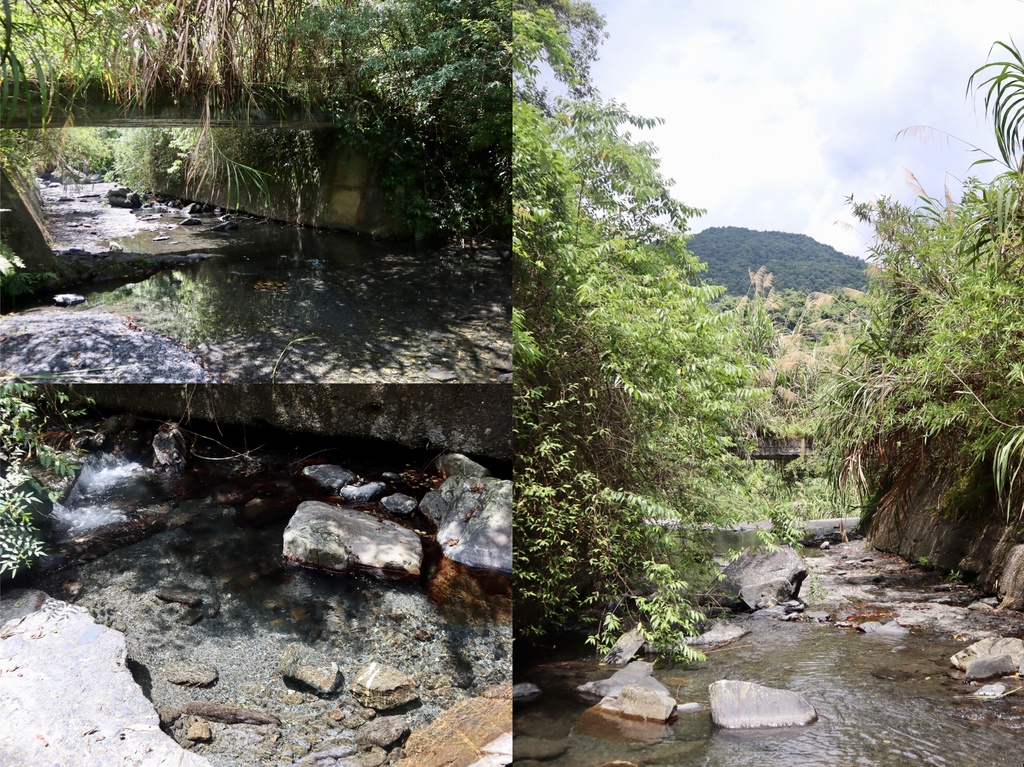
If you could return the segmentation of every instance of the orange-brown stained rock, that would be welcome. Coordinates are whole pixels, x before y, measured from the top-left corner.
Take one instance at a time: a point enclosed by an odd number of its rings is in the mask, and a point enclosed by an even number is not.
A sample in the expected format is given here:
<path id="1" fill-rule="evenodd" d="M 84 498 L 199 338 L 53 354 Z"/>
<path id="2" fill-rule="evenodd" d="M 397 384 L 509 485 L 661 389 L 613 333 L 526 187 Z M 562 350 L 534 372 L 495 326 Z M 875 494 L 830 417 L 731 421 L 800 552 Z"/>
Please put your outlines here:
<path id="1" fill-rule="evenodd" d="M 670 736 L 672 731 L 669 725 L 659 722 L 628 719 L 609 714 L 596 705 L 582 712 L 572 729 L 575 734 L 616 743 L 644 745 L 654 745 L 660 743 Z"/>
<path id="2" fill-rule="evenodd" d="M 481 748 L 512 729 L 512 714 L 511 685 L 503 685 L 484 692 L 482 696 L 460 701 L 426 728 L 412 733 L 405 745 L 403 759 L 396 763 L 395 767 L 466 767 L 481 758 Z"/>

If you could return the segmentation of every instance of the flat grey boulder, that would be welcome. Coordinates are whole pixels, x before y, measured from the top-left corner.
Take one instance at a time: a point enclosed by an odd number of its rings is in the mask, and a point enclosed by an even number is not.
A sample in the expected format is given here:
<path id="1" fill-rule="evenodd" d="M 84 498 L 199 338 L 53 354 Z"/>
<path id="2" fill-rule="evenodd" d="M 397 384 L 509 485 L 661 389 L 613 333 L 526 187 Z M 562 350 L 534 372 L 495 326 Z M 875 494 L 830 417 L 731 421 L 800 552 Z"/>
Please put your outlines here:
<path id="1" fill-rule="evenodd" d="M 369 483 L 362 485 L 348 485 L 340 489 L 340 496 L 351 503 L 368 503 L 375 500 L 384 494 L 387 488 L 386 483 L 378 481 Z"/>
<path id="2" fill-rule="evenodd" d="M 410 516 L 416 511 L 418 504 L 415 498 L 401 493 L 394 493 L 384 497 L 380 501 L 381 506 L 389 513 L 397 516 L 406 517 Z"/>
<path id="3" fill-rule="evenodd" d="M 818 718 L 815 710 L 802 695 L 796 692 L 775 689 L 744 681 L 719 680 L 709 685 L 709 701 L 713 720 L 716 726 L 727 729 L 765 728 L 808 725 Z"/>
<path id="4" fill-rule="evenodd" d="M 671 696 L 646 686 L 633 684 L 624 686 L 617 697 L 605 697 L 597 705 L 601 712 L 629 719 L 650 722 L 667 723 L 675 716 L 676 702 Z"/>
<path id="5" fill-rule="evenodd" d="M 383 576 L 410 578 L 419 577 L 423 554 L 419 537 L 412 531 L 389 520 L 380 519 L 358 510 L 334 506 L 320 502 L 309 501 L 300 504 L 285 530 L 283 540 L 283 555 L 288 560 L 304 566 L 337 572 L 364 571 Z"/>
<path id="6" fill-rule="evenodd" d="M 1015 665 L 1019 668 L 1024 657 L 1024 640 L 1013 637 L 990 637 L 978 641 L 952 656 L 950 660 L 951 664 L 958 669 L 966 671 L 968 663 L 974 659 L 987 656 L 997 656 L 1009 655 Z"/>
<path id="7" fill-rule="evenodd" d="M 968 662 L 966 669 L 966 679 L 970 681 L 978 681 L 1007 676 L 1017 673 L 1017 666 L 1009 655 L 985 656 L 976 658 Z"/>
<path id="8" fill-rule="evenodd" d="M 0 665 L 5 671 L 17 667 L 17 673 L 0 673 L 0 753 L 4 767 L 38 767 L 46 764 L 67 767 L 107 767 L 111 765 L 142 765 L 157 767 L 210 767 L 207 759 L 184 750 L 160 729 L 158 716 L 151 702 L 145 697 L 127 667 L 124 634 L 95 623 L 85 610 L 51 599 L 41 609 L 7 623 L 0 632 Z"/>
<path id="9" fill-rule="evenodd" d="M 736 640 L 749 634 L 750 630 L 737 624 L 724 620 L 717 620 L 708 629 L 700 635 L 695 637 L 688 637 L 684 640 L 688 645 L 700 647 L 708 647 L 722 645 Z"/>
<path id="10" fill-rule="evenodd" d="M 869 621 L 858 625 L 857 630 L 862 633 L 878 635 L 899 636 L 909 635 L 910 631 L 901 625 L 897 621 L 893 620 L 886 623 L 882 623 L 874 621 Z"/>
<path id="11" fill-rule="evenodd" d="M 460 477 L 450 477 L 438 489 L 427 494 L 421 502 L 420 509 L 438 524 L 436 539 L 445 557 L 467 566 L 511 574 L 512 566 L 512 481 L 489 478 Z"/>
<path id="12" fill-rule="evenodd" d="M 515 706 L 524 705 L 534 702 L 542 696 L 542 692 L 541 688 L 534 684 L 529 682 L 521 682 L 513 685 L 512 693 L 513 695 L 513 703 Z"/>
<path id="13" fill-rule="evenodd" d="M 437 458 L 434 463 L 437 469 L 447 478 L 455 476 L 476 477 L 488 477 L 492 474 L 484 467 L 466 456 L 459 453 L 445 453 Z"/>
<path id="14" fill-rule="evenodd" d="M 607 679 L 594 681 L 578 686 L 577 690 L 585 696 L 601 698 L 610 697 L 618 697 L 626 686 L 635 685 L 645 687 L 666 696 L 670 694 L 668 688 L 653 678 L 653 664 L 643 661 L 633 661 Z"/>
<path id="15" fill-rule="evenodd" d="M 790 546 L 783 546 L 777 552 L 745 553 L 725 568 L 722 584 L 725 600 L 733 605 L 746 605 L 751 611 L 776 605 L 798 596 L 800 587 L 807 574 L 807 570 L 801 557 Z"/>
<path id="16" fill-rule="evenodd" d="M 621 635 L 601 662 L 606 665 L 625 666 L 643 646 L 645 641 L 639 630 L 635 628 Z"/>

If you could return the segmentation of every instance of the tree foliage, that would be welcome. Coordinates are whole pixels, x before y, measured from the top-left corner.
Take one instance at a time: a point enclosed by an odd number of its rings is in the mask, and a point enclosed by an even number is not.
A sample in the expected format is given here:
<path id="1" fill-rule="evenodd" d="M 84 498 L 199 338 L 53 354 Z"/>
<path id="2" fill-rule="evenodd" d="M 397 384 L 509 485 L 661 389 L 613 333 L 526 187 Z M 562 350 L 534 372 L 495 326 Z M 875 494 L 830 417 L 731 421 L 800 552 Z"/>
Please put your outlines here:
<path id="1" fill-rule="evenodd" d="M 686 249 L 687 220 L 700 212 L 672 199 L 653 146 L 632 136 L 656 121 L 631 115 L 621 104 L 601 101 L 577 64 L 573 40 L 592 40 L 601 28 L 587 3 L 525 4 L 514 11 L 516 86 L 513 163 L 516 392 L 516 617 L 522 632 L 549 629 L 579 618 L 589 622 L 600 645 L 624 622 L 640 619 L 647 634 L 672 647 L 699 617 L 691 605 L 707 572 L 700 524 L 715 519 L 714 488 L 728 476 L 733 460 L 727 452 L 743 409 L 750 371 L 732 317 L 710 306 L 720 291 L 699 280 L 700 264 Z M 566 97 L 551 97 L 536 86 L 544 61 L 569 91 Z M 668 520 L 677 531 L 669 538 L 652 520 Z M 572 28 L 581 18 L 593 25 L 579 34 Z"/>

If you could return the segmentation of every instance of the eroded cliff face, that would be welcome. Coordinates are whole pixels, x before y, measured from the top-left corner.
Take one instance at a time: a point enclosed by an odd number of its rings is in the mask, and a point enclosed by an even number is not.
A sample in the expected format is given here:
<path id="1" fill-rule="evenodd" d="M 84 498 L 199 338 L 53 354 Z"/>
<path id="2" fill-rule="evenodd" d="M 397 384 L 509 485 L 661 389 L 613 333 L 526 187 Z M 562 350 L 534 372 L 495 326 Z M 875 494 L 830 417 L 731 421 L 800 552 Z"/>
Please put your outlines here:
<path id="1" fill-rule="evenodd" d="M 867 537 L 874 548 L 897 554 L 912 562 L 926 560 L 934 567 L 947 571 L 959 571 L 966 577 L 973 577 L 979 586 L 997 593 L 1007 606 L 1024 607 L 1024 521 L 1000 508 L 990 481 L 990 467 L 981 467 L 969 481 L 936 468 L 931 471 L 918 472 L 919 479 L 908 487 L 889 490 L 881 499 L 867 529 Z"/>
<path id="2" fill-rule="evenodd" d="M 260 384 L 169 385 L 75 385 L 71 391 L 92 399 L 98 408 L 178 420 L 188 417 L 225 424 L 266 425 L 290 431 L 330 436 L 372 437 L 410 447 L 453 451 L 505 461 L 512 459 L 512 386 L 490 384 L 449 386 L 436 384 L 416 385 L 351 384 L 340 386 L 313 384 L 280 385 Z"/>

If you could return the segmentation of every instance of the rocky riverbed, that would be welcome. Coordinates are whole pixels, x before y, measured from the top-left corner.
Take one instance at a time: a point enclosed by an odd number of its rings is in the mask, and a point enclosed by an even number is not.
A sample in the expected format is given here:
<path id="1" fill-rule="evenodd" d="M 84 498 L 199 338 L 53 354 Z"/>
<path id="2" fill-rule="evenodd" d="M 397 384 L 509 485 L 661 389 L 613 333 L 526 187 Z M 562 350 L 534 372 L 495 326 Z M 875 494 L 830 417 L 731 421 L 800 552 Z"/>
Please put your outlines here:
<path id="1" fill-rule="evenodd" d="M 1021 646 L 991 643 L 991 637 L 1017 637 L 1024 626 L 1024 614 L 1000 607 L 996 599 L 946 576 L 871 549 L 863 540 L 803 550 L 804 575 L 796 598 L 720 615 L 709 627 L 706 662 L 685 666 L 635 667 L 628 684 L 663 688 L 679 706 L 665 723 L 618 718 L 618 724 L 592 710 L 596 698 L 584 692 L 607 679 L 617 668 L 599 664 L 569 642 L 561 648 L 537 648 L 516 658 L 517 681 L 538 688 L 516 687 L 524 699 L 536 698 L 516 709 L 516 765 L 662 765 L 697 764 L 727 767 L 770 764 L 902 765 L 912 764 L 986 765 L 1007 763 L 1024 729 L 1024 702 L 1018 699 Z M 774 703 L 765 711 L 773 717 L 785 709 L 793 714 L 792 726 L 726 729 L 749 726 L 751 709 L 728 711 L 730 694 L 749 701 L 776 693 L 799 697 Z M 972 667 L 973 657 L 953 656 L 987 637 L 986 644 L 975 646 L 986 661 Z M 721 683 L 751 685 L 750 692 L 734 693 Z"/>
<path id="2" fill-rule="evenodd" d="M 98 455 L 79 479 L 87 486 L 56 507 L 50 524 L 55 550 L 19 593 L 5 587 L 0 617 L 12 620 L 0 634 L 0 655 L 3 719 L 19 723 L 18 737 L 0 738 L 4 765 L 35 765 L 40 755 L 71 765 L 110 764 L 117 753 L 108 740 L 125 734 L 140 748 L 175 755 L 159 734 L 200 760 L 181 764 L 358 766 L 443 764 L 441 752 L 469 748 L 460 764 L 505 764 L 509 747 L 500 738 L 511 726 L 511 634 L 507 578 L 495 573 L 478 583 L 481 572 L 461 565 L 453 571 L 434 544 L 430 515 L 417 509 L 444 479 L 446 462 L 425 473 L 423 456 L 409 451 L 362 451 L 344 460 L 342 450 L 235 452 L 208 446 L 190 467 L 173 467 L 190 452 L 170 427 L 158 431 L 144 466 L 115 452 Z M 354 571 L 342 574 L 289 562 L 283 554 L 284 529 L 304 497 L 392 523 L 423 542 L 423 571 L 401 581 L 361 565 L 367 553 L 353 549 Z M 351 504 L 343 499 L 348 489 L 376 485 L 381 490 Z M 126 667 L 145 700 L 140 702 L 114 671 Z M 104 442 L 131 445 L 133 439 L 115 435 Z M 459 471 L 487 470 L 464 460 Z M 45 636 L 53 647 L 33 652 Z M 477 477 L 469 485 L 501 481 Z M 451 745 L 456 730 L 468 736 Z M 117 677 L 121 692 L 107 688 Z"/>

